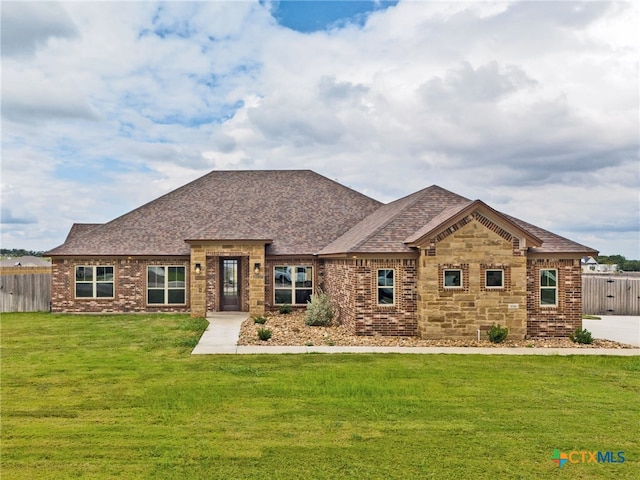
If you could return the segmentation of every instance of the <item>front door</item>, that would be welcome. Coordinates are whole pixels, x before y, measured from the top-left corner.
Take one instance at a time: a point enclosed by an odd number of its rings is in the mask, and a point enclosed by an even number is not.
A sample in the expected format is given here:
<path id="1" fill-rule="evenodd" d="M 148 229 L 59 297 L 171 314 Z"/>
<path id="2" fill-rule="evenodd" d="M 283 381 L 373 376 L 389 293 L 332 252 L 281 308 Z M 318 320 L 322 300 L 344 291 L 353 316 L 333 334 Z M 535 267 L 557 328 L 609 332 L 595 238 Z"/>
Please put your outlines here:
<path id="1" fill-rule="evenodd" d="M 221 292 L 221 309 L 224 311 L 240 311 L 241 296 L 240 287 L 239 259 L 235 258 L 223 258 L 221 261 L 222 283 Z"/>

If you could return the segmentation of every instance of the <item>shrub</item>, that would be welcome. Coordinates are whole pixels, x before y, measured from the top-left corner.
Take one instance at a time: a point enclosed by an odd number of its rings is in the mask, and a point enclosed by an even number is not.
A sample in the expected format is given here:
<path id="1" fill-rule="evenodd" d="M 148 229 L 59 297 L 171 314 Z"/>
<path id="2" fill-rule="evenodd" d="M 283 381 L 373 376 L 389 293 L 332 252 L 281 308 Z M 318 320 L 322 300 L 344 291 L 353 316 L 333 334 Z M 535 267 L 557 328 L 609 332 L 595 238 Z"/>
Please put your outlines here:
<path id="1" fill-rule="evenodd" d="M 592 334 L 586 329 L 582 329 L 577 328 L 569 337 L 574 343 L 585 344 L 591 344 L 593 341 Z"/>
<path id="2" fill-rule="evenodd" d="M 259 328 L 257 331 L 258 336 L 260 340 L 265 341 L 269 340 L 271 338 L 272 334 L 271 330 L 266 328 Z"/>
<path id="3" fill-rule="evenodd" d="M 279 313 L 284 314 L 288 314 L 292 312 L 292 306 L 289 304 L 284 304 L 279 307 Z"/>
<path id="4" fill-rule="evenodd" d="M 310 326 L 326 326 L 330 325 L 333 319 L 334 315 L 333 309 L 329 297 L 323 292 L 319 290 L 316 294 L 312 294 L 311 299 L 307 304 L 307 309 L 305 317 L 305 323 Z"/>
<path id="5" fill-rule="evenodd" d="M 266 317 L 262 316 L 257 316 L 253 318 L 253 320 L 255 324 L 265 324 L 267 320 Z"/>
<path id="6" fill-rule="evenodd" d="M 492 343 L 500 343 L 505 340 L 508 334 L 508 327 L 502 327 L 499 325 L 494 323 L 488 333 L 489 339 Z"/>

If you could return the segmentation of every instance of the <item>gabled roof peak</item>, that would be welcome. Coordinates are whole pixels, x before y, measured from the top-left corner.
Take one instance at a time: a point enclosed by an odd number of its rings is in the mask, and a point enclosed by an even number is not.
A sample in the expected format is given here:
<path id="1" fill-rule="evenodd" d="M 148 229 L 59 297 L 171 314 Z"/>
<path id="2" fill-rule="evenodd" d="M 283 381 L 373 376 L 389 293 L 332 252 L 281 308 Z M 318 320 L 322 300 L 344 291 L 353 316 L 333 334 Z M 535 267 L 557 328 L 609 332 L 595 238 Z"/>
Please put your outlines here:
<path id="1" fill-rule="evenodd" d="M 533 233 L 514 222 L 508 217 L 492 208 L 481 200 L 477 199 L 468 203 L 450 207 L 444 209 L 430 221 L 411 235 L 406 238 L 404 242 L 411 246 L 416 246 L 445 230 L 469 215 L 478 212 L 484 215 L 503 229 L 519 238 L 526 240 L 522 245 L 533 246 L 541 246 L 543 241 Z"/>

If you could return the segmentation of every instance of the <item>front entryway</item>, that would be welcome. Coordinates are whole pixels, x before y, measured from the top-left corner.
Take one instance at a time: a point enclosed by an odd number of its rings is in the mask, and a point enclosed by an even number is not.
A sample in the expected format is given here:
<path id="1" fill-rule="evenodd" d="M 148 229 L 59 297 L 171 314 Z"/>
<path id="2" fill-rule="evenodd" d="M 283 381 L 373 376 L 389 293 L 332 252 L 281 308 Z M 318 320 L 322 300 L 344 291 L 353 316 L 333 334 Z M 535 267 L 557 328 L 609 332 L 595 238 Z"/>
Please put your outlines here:
<path id="1" fill-rule="evenodd" d="M 239 258 L 222 258 L 220 268 L 222 281 L 221 290 L 221 310 L 226 311 L 241 311 L 241 295 L 240 260 Z"/>

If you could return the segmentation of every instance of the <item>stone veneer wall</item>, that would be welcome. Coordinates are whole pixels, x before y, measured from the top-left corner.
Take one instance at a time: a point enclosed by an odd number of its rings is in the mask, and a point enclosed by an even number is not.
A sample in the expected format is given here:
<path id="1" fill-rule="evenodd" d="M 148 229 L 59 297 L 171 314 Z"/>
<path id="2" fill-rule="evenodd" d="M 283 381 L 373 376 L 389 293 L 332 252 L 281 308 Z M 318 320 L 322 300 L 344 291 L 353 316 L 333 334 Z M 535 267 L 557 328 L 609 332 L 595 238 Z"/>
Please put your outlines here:
<path id="1" fill-rule="evenodd" d="M 183 257 L 141 258 L 118 258 L 90 259 L 74 258 L 70 259 L 54 258 L 52 262 L 52 312 L 97 313 L 128 312 L 189 312 L 189 282 L 186 286 L 186 305 L 147 305 L 146 301 L 147 289 L 147 279 L 146 274 L 147 266 L 157 265 L 170 266 L 183 266 L 189 271 L 189 259 Z M 114 298 L 75 298 L 75 266 L 114 266 Z"/>
<path id="2" fill-rule="evenodd" d="M 413 336 L 417 335 L 416 298 L 416 259 L 333 259 L 325 261 L 325 277 L 323 289 L 339 307 L 340 320 L 356 335 Z M 377 269 L 395 269 L 395 305 L 377 305 Z"/>
<path id="3" fill-rule="evenodd" d="M 519 248 L 519 241 L 487 218 L 476 213 L 466 217 L 431 241 L 419 259 L 418 274 L 418 310 L 419 336 L 428 339 L 453 339 L 476 338 L 480 328 L 482 337 L 487 338 L 486 330 L 494 323 L 509 327 L 509 338 L 525 338 L 527 322 L 527 277 L 526 258 Z M 485 289 L 484 272 L 488 269 L 502 269 L 504 273 L 504 289 Z M 443 288 L 443 269 L 454 268 L 463 270 L 463 285 L 459 288 Z"/>
<path id="4" fill-rule="evenodd" d="M 527 281 L 528 287 L 527 310 L 528 315 L 527 326 L 527 333 L 529 337 L 566 337 L 578 328 L 582 328 L 582 277 L 580 259 L 569 259 L 538 258 L 527 260 Z M 540 269 L 547 269 L 554 268 L 558 270 L 558 298 L 556 307 L 540 306 L 540 290 L 539 281 Z"/>
<path id="5" fill-rule="evenodd" d="M 219 276 L 219 263 L 220 257 L 235 257 L 240 258 L 241 279 L 243 283 L 242 290 L 242 311 L 247 311 L 252 316 L 264 315 L 265 253 L 264 243 L 240 243 L 236 244 L 217 242 L 205 242 L 191 245 L 191 316 L 196 317 L 205 316 L 209 307 L 219 311 L 218 286 L 216 280 Z M 253 268 L 254 263 L 260 263 L 261 267 L 260 273 L 254 273 Z M 195 263 L 200 263 L 202 267 L 200 274 L 195 273 Z"/>

